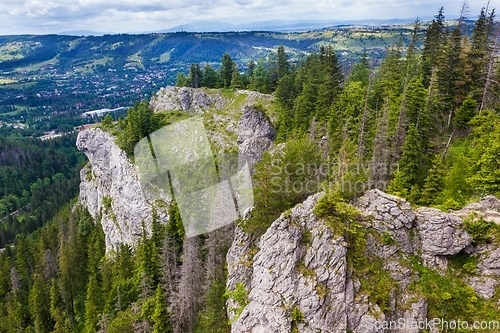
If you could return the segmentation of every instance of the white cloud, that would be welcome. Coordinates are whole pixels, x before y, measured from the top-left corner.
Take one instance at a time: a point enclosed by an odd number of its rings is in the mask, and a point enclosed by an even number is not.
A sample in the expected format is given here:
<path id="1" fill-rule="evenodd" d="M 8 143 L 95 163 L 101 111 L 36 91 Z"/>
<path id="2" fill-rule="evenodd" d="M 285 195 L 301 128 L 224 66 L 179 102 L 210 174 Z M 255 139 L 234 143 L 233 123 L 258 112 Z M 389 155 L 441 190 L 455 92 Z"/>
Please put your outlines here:
<path id="1" fill-rule="evenodd" d="M 340 0 L 275 0 L 177 0 L 173 1 L 165 0 L 54 0 L 47 1 L 39 0 L 0 0 L 0 34 L 41 33 L 55 33 L 66 30 L 77 30 L 82 29 L 109 32 L 132 32 L 164 29 L 177 25 L 202 20 L 216 20 L 231 23 L 240 23 L 279 19 L 300 19 L 337 20 L 405 18 L 425 17 L 434 15 L 440 6 L 444 6 L 446 16 L 457 17 L 460 5 L 457 1 L 448 0 L 438 3 L 428 0 L 413 1 L 409 0 L 358 1 Z M 485 5 L 485 0 L 469 1 L 471 9 L 471 18 L 476 18 L 481 7 Z"/>

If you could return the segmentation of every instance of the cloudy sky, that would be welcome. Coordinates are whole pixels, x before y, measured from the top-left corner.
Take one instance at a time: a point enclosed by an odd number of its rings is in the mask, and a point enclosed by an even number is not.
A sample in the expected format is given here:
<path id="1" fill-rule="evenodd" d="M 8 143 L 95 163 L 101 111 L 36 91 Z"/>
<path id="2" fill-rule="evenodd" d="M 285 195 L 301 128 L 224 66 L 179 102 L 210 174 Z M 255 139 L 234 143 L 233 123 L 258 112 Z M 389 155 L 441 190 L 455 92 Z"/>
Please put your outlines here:
<path id="1" fill-rule="evenodd" d="M 116 33 L 152 31 L 166 29 L 183 24 L 201 20 L 219 21 L 235 24 L 278 19 L 339 20 L 405 18 L 428 17 L 434 15 L 442 4 L 445 9 L 445 15 L 449 18 L 457 18 L 460 8 L 460 0 L 444 0 L 437 2 L 430 0 L 310 0 L 138 0 L 0 0 L 0 34 L 43 33 L 57 33 L 62 31 L 87 30 Z M 470 17 L 475 18 L 487 0 L 470 0 Z M 490 6 L 494 7 L 498 0 L 492 0 Z"/>

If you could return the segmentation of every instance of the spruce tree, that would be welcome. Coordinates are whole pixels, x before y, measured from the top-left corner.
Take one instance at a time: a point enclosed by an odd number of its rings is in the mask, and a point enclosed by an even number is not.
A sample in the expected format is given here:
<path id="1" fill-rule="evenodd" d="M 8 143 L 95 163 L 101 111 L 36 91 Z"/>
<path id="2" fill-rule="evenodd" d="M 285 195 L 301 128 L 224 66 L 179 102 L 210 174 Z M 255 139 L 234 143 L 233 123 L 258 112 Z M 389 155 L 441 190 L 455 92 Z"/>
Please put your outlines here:
<path id="1" fill-rule="evenodd" d="M 430 205 L 434 204 L 440 193 L 442 192 L 444 185 L 445 168 L 442 162 L 442 157 L 438 155 L 434 157 L 432 162 L 432 166 L 429 171 L 424 184 L 420 200 L 421 205 Z"/>
<path id="2" fill-rule="evenodd" d="M 288 58 L 285 52 L 284 46 L 279 46 L 277 50 L 277 76 L 279 81 L 282 77 L 283 77 L 289 73 L 289 67 Z"/>
<path id="3" fill-rule="evenodd" d="M 183 87 L 188 86 L 188 80 L 183 73 L 177 73 L 176 87 Z"/>
<path id="4" fill-rule="evenodd" d="M 165 294 L 161 286 L 162 285 L 158 285 L 156 289 L 155 298 L 155 306 L 154 311 L 152 315 L 153 327 L 153 333 L 167 333 L 172 332 L 172 328 L 170 320 L 170 315 L 168 311 L 168 307 L 166 299 Z"/>
<path id="5" fill-rule="evenodd" d="M 469 123 L 476 113 L 477 103 L 473 98 L 471 93 L 463 102 L 461 106 L 456 110 L 454 120 L 453 118 L 453 123 L 457 128 L 461 129 L 465 129 L 469 127 Z"/>
<path id="6" fill-rule="evenodd" d="M 422 174 L 421 165 L 422 154 L 419 133 L 416 131 L 415 124 L 410 124 L 407 135 L 404 143 L 402 157 L 398 162 L 399 168 L 389 186 L 388 190 L 390 193 L 404 197 L 408 197 L 412 191 L 412 189 L 420 183 Z"/>
<path id="7" fill-rule="evenodd" d="M 444 22 L 445 18 L 444 13 L 444 9 L 445 8 L 441 7 L 428 28 L 426 34 L 423 51 L 422 50 L 423 72 L 423 82 L 425 87 L 427 87 L 430 81 L 433 69 L 438 65 L 442 47 L 443 47 L 445 39 L 445 27 Z"/>
<path id="8" fill-rule="evenodd" d="M 190 69 L 188 81 L 189 86 L 193 88 L 200 88 L 202 84 L 202 72 L 200 68 L 199 64 L 191 64 Z"/>
<path id="9" fill-rule="evenodd" d="M 234 64 L 234 68 L 232 74 L 230 87 L 233 89 L 239 89 L 243 88 L 243 84 L 241 76 L 239 72 L 239 70 L 236 64 Z"/>
<path id="10" fill-rule="evenodd" d="M 228 53 L 224 53 L 224 54 L 221 60 L 220 74 L 221 80 L 221 86 L 224 88 L 229 88 L 231 85 L 232 77 L 234 70 L 234 63 L 232 59 L 229 55 Z"/>
<path id="11" fill-rule="evenodd" d="M 208 64 L 206 64 L 203 71 L 202 78 L 202 86 L 208 88 L 217 88 L 219 85 L 220 78 L 219 73 L 218 73 Z"/>
<path id="12" fill-rule="evenodd" d="M 94 272 L 90 277 L 87 288 L 87 291 L 85 303 L 85 332 L 90 333 L 97 332 L 100 314 L 102 310 L 101 303 L 101 295 L 98 284 L 97 275 L 96 277 L 97 272 Z"/>

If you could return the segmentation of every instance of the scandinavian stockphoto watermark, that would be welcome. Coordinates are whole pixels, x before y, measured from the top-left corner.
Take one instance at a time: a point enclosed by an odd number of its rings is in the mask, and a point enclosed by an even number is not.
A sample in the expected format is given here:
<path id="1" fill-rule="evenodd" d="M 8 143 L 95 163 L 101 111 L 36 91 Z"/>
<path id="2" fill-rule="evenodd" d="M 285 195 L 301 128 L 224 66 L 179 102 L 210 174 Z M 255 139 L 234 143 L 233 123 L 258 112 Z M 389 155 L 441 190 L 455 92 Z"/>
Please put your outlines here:
<path id="1" fill-rule="evenodd" d="M 397 330 L 413 332 L 414 331 L 437 331 L 441 332 L 452 331 L 464 331 L 469 330 L 474 332 L 481 331 L 496 331 L 500 329 L 500 321 L 496 320 L 484 321 L 478 321 L 470 322 L 459 319 L 455 320 L 450 320 L 442 318 L 434 318 L 430 319 L 426 318 L 422 320 L 411 320 L 403 318 L 399 318 L 399 320 L 368 322 L 364 324 L 365 329 L 378 331 L 383 330 Z"/>
<path id="2" fill-rule="evenodd" d="M 343 192 L 361 193 L 371 189 L 375 189 L 386 190 L 390 179 L 399 169 L 399 165 L 395 163 L 372 162 L 368 163 L 363 163 L 340 161 L 329 157 L 325 160 L 318 163 L 313 162 L 307 163 L 302 163 L 290 162 L 283 164 L 277 160 L 273 161 L 270 171 L 269 183 L 271 187 L 271 191 L 275 193 L 316 193 L 334 188 L 339 185 Z"/>
<path id="3" fill-rule="evenodd" d="M 156 198 L 168 201 L 174 199 L 177 204 L 187 237 L 192 237 L 212 231 L 229 224 L 242 217 L 254 204 L 254 197 L 250 167 L 247 161 L 234 154 L 214 155 L 201 117 L 193 117 L 159 129 L 137 143 L 134 152 L 135 162 L 138 167 L 140 182 L 143 190 Z M 273 163 L 268 179 L 271 191 L 277 194 L 295 193 L 310 194 L 320 192 L 339 184 L 344 191 L 361 192 L 373 188 L 386 189 L 388 176 L 397 171 L 397 164 L 373 163 L 366 164 L 341 162 L 328 159 L 321 163 Z"/>
<path id="4" fill-rule="evenodd" d="M 143 139 L 136 146 L 134 152 L 135 161 L 138 168 L 141 185 L 145 191 L 154 196 L 168 201 L 175 198 L 181 217 L 187 237 L 192 237 L 212 231 L 229 224 L 241 217 L 246 210 L 253 206 L 254 202 L 252 182 L 248 163 L 244 160 L 239 159 L 237 154 L 226 154 L 214 157 L 203 122 L 202 117 L 193 117 L 162 128 Z"/>

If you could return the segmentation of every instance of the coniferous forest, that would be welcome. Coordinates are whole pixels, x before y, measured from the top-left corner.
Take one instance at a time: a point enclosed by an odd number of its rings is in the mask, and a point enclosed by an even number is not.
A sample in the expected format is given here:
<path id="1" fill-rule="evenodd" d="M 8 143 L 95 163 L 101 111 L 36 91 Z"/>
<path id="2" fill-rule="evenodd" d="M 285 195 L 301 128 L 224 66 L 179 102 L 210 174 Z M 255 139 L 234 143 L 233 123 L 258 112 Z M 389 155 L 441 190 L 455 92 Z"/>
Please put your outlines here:
<path id="1" fill-rule="evenodd" d="M 413 206 L 429 206 L 444 210 L 457 209 L 486 195 L 500 195 L 500 64 L 498 60 L 500 29 L 493 10 L 484 8 L 473 25 L 472 34 L 465 34 L 468 21 L 462 18 L 449 27 L 442 7 L 422 35 L 421 22 L 415 21 L 413 38 L 408 45 L 394 44 L 383 61 L 376 69 L 366 55 L 347 73 L 343 73 L 334 47 L 329 44 L 292 62 L 283 46 L 265 59 L 251 61 L 243 74 L 228 54 L 223 55 L 219 71 L 208 65 L 192 64 L 189 74 L 178 73 L 177 85 L 196 88 L 247 89 L 275 95 L 276 101 L 277 144 L 284 144 L 278 154 L 270 150 L 254 168 L 255 207 L 248 220 L 237 223 L 256 239 L 279 215 L 318 191 L 318 187 L 276 193 L 275 187 L 314 177 L 319 170 L 309 169 L 306 173 L 289 170 L 279 176 L 281 184 L 268 184 L 270 170 L 285 170 L 287 165 L 320 165 L 328 160 L 347 167 L 328 174 L 320 182 L 342 202 L 347 202 L 368 189 L 377 188 L 407 199 Z M 154 215 L 151 238 L 144 232 L 136 249 L 126 246 L 106 255 L 103 229 L 81 206 L 66 199 L 75 197 L 78 188 L 77 171 L 82 158 L 68 145 L 70 137 L 46 144 L 35 141 L 16 141 L 0 139 L 0 219 L 6 217 L 0 226 L 0 245 L 5 246 L 0 259 L 0 332 L 155 332 L 230 332 L 225 301 L 229 297 L 245 301 L 245 289 L 226 290 L 225 254 L 232 240 L 227 230 L 219 230 L 207 235 L 185 239 L 179 213 L 175 205 L 170 206 L 170 222 L 163 226 Z M 131 156 L 136 141 L 166 124 L 166 120 L 148 108 L 148 103 L 138 103 L 115 125 L 108 117 L 101 126 L 112 129 L 120 146 Z M 495 317 L 489 304 L 477 303 L 474 309 L 468 308 L 470 293 L 463 285 L 450 283 L 442 287 L 461 291 L 452 309 L 446 307 L 446 315 L 460 313 L 470 319 Z M 21 221 L 8 213 L 21 208 L 25 209 Z M 428 310 L 442 309 L 438 299 Z M 370 166 L 361 170 L 351 166 Z M 354 183 L 364 186 L 344 186 Z"/>

